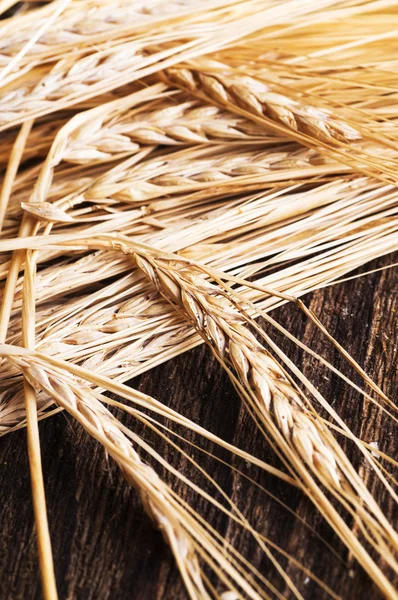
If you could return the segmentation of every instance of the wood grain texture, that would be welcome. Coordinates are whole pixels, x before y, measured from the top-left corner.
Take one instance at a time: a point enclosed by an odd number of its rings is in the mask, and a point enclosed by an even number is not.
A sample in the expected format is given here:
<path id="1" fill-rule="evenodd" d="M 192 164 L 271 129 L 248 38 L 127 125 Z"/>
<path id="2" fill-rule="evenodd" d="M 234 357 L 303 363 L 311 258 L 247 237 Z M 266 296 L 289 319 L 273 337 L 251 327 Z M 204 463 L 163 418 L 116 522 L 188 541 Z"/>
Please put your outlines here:
<path id="1" fill-rule="evenodd" d="M 63 413 L 40 424 L 44 471 L 57 579 L 61 600 L 184 600 L 186 595 L 169 551 L 143 511 L 135 491 L 129 488 L 97 443 L 89 439 L 79 426 Z M 258 530 L 302 562 L 344 599 L 379 599 L 380 595 L 359 567 L 353 563 L 338 540 L 301 493 L 188 433 L 178 430 L 189 440 L 212 452 L 255 479 L 267 491 L 262 491 L 237 473 L 187 444 L 182 446 L 207 469 Z M 314 293 L 305 300 L 340 343 L 350 352 L 392 399 L 397 399 L 398 309 L 398 269 L 377 273 Z M 208 350 L 202 346 L 144 375 L 132 383 L 195 420 L 222 437 L 274 464 L 278 462 L 245 412 L 230 382 Z M 0 439 L 0 599 L 29 600 L 42 598 L 36 553 L 25 431 L 20 431 Z M 390 420 L 309 356 L 271 330 L 274 338 L 327 398 L 356 434 L 368 441 L 377 441 L 383 451 L 396 456 L 397 443 L 396 428 Z M 286 598 L 291 597 L 252 538 L 240 530 L 227 518 L 168 477 L 171 484 L 217 527 L 226 540 L 233 542 L 257 568 L 282 590 Z M 359 378 L 317 330 L 295 307 L 285 306 L 273 313 L 284 326 L 359 382 Z M 157 450 L 197 482 L 212 490 L 199 473 L 195 473 L 187 460 L 154 434 L 124 415 L 122 419 L 156 446 Z M 391 519 L 397 521 L 396 509 L 350 443 L 341 442 Z M 281 557 L 282 563 L 307 599 L 323 600 L 329 596 L 294 566 Z M 312 526 L 312 531 L 265 492 L 278 497 Z M 370 264 L 375 267 L 392 263 L 395 257 L 387 257 Z"/>

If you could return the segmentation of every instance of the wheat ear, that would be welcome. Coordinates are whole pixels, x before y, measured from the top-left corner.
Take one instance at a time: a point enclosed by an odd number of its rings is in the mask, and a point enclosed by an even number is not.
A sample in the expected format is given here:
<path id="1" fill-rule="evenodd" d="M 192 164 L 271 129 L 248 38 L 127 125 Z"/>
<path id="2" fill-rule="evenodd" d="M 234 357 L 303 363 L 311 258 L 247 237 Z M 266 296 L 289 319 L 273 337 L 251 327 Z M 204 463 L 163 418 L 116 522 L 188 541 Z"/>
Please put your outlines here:
<path id="1" fill-rule="evenodd" d="M 343 165 L 332 161 L 323 162 L 317 153 L 310 150 L 282 144 L 267 151 L 261 151 L 257 148 L 247 148 L 242 152 L 236 152 L 223 145 L 216 145 L 209 148 L 189 148 L 182 151 L 166 154 L 144 160 L 131 170 L 120 165 L 115 173 L 109 172 L 91 185 L 80 197 L 86 201 L 94 201 L 105 198 L 128 203 L 141 203 L 171 194 L 181 194 L 211 189 L 214 194 L 235 194 L 239 191 L 272 187 L 273 184 L 297 178 L 310 178 L 320 174 L 326 175 L 347 170 Z M 155 210 L 155 205 L 151 205 L 151 210 Z"/>
<path id="2" fill-rule="evenodd" d="M 183 576 L 188 588 L 195 592 L 191 594 L 192 598 L 207 598 L 201 577 L 200 570 L 192 544 L 179 523 L 174 504 L 167 486 L 149 465 L 144 464 L 128 439 L 120 430 L 117 419 L 97 400 L 89 388 L 58 372 L 44 367 L 36 361 L 18 361 L 32 386 L 43 390 L 61 406 L 76 418 L 83 427 L 94 437 L 101 442 L 120 467 L 126 478 L 139 492 L 146 510 L 160 529 L 173 552 L 178 563 L 182 568 Z"/>
<path id="3" fill-rule="evenodd" d="M 82 122 L 81 135 L 77 128 L 70 137 L 63 154 L 62 161 L 81 164 L 91 164 L 108 160 L 136 151 L 139 146 L 160 144 L 176 146 L 228 142 L 271 144 L 286 140 L 281 136 L 270 133 L 256 123 L 210 104 L 196 100 L 175 98 L 151 103 L 139 112 L 120 106 L 119 114 L 107 103 L 112 111 L 108 119 L 103 118 L 102 122 L 93 114 L 96 121 L 90 133 L 89 127 L 90 115 L 89 111 L 85 111 L 86 123 Z M 28 139 L 24 153 L 24 160 L 46 156 L 50 149 L 56 134 L 70 120 L 65 118 L 39 123 L 33 129 Z M 15 133 L 11 130 L 5 132 L 0 152 L 0 163 L 7 164 L 14 143 Z M 128 97 L 123 97 L 125 104 Z"/>
<path id="4" fill-rule="evenodd" d="M 337 444 L 325 428 L 321 428 L 277 363 L 264 349 L 244 326 L 244 320 L 216 286 L 210 285 L 194 267 L 178 259 L 161 259 L 135 254 L 134 258 L 139 268 L 155 285 L 161 294 L 182 312 L 187 319 L 198 331 L 223 363 L 227 361 L 233 373 L 233 380 L 238 381 L 253 412 L 259 419 L 295 472 L 304 479 L 318 508 L 327 506 L 327 511 L 320 509 L 340 533 L 341 538 L 387 597 L 393 598 L 395 591 L 384 575 L 326 499 L 304 465 L 330 490 L 334 491 L 345 506 L 347 501 L 358 507 L 358 497 L 365 500 L 368 511 L 360 509 L 360 517 L 375 535 L 373 542 L 380 554 L 392 555 L 380 535 L 393 544 L 395 533 L 359 478 L 348 477 L 342 467 L 341 456 L 337 451 Z M 390 564 L 395 564 L 390 555 Z"/>
<path id="5" fill-rule="evenodd" d="M 104 91 L 142 77 L 143 69 L 147 66 L 148 72 L 158 70 L 157 60 L 178 53 L 178 48 L 165 50 L 147 57 L 145 44 L 132 42 L 114 47 L 109 50 L 81 56 L 77 58 L 73 56 L 64 58 L 47 68 L 40 67 L 30 73 L 30 80 L 18 87 L 14 84 L 15 88 L 5 92 L 0 98 L 0 131 L 22 122 L 27 119 L 44 115 L 77 103 L 83 98 L 95 96 Z M 130 76 L 125 76 L 128 71 Z"/>
<path id="6" fill-rule="evenodd" d="M 162 533 L 174 556 L 190 597 L 194 600 L 210 600 L 211 596 L 206 588 L 198 558 L 200 556 L 215 570 L 225 585 L 235 590 L 238 598 L 244 597 L 237 590 L 241 587 L 246 597 L 256 600 L 265 597 L 257 586 L 253 587 L 231 560 L 225 550 L 200 523 L 200 519 L 192 509 L 186 510 L 185 505 L 151 467 L 143 462 L 118 421 L 97 398 L 94 392 L 80 380 L 70 374 L 31 355 L 18 352 L 12 354 L 12 346 L 7 346 L 11 353 L 6 357 L 21 369 L 35 389 L 41 389 L 78 421 L 91 436 L 98 440 L 117 463 L 127 480 L 139 493 L 145 509 Z M 137 443 L 140 439 L 131 432 L 129 437 Z M 152 451 L 153 456 L 157 457 L 156 451 Z"/>
<path id="7" fill-rule="evenodd" d="M 260 127 L 246 119 L 206 103 L 173 97 L 173 99 L 155 103 L 151 110 L 132 111 L 120 110 L 120 114 L 112 118 L 110 116 L 104 124 L 96 122 L 90 136 L 88 125 L 82 124 L 83 136 L 76 131 L 75 136 L 63 154 L 63 161 L 75 163 L 89 163 L 108 160 L 121 154 L 130 153 L 143 145 L 163 145 L 168 146 L 191 145 L 238 141 L 242 143 L 275 143 L 283 138 L 270 134 Z M 91 114 L 87 114 L 88 122 Z"/>
<path id="8" fill-rule="evenodd" d="M 301 103 L 282 94 L 274 92 L 271 87 L 259 79 L 244 75 L 221 63 L 214 61 L 198 61 L 183 67 L 175 67 L 167 70 L 164 75 L 168 81 L 194 94 L 226 107 L 235 107 L 240 108 L 258 117 L 268 117 L 270 126 L 273 121 L 293 131 L 302 133 L 329 144 L 338 141 L 349 143 L 360 140 L 362 136 L 359 131 L 342 121 L 336 118 L 327 110 Z"/>

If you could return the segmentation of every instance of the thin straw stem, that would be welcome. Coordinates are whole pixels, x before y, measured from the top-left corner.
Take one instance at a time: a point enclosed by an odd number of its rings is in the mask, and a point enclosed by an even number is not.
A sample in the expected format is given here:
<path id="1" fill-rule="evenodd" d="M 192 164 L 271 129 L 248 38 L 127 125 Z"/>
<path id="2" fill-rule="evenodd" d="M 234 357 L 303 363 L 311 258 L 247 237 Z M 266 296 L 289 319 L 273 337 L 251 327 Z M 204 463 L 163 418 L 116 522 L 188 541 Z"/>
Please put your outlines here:
<path id="1" fill-rule="evenodd" d="M 3 342 L 6 340 L 8 326 L 10 319 L 15 290 L 18 279 L 19 271 L 25 255 L 23 249 L 18 251 L 14 252 L 11 260 L 4 289 L 4 293 L 0 311 L 0 341 Z M 22 220 L 19 232 L 19 237 L 24 237 L 30 234 L 31 219 L 27 218 Z"/>
<path id="2" fill-rule="evenodd" d="M 39 559 L 44 600 L 54 600 L 58 599 L 55 577 L 51 544 L 48 523 L 41 457 L 37 412 L 36 391 L 25 377 L 24 384 L 25 407 L 26 413 L 28 449 L 31 478 L 32 497 L 35 519 Z M 24 278 L 24 295 L 22 336 L 24 348 L 34 349 L 35 341 L 35 324 L 34 317 L 35 313 L 34 296 L 34 260 L 32 253 L 28 251 L 26 257 L 26 264 Z"/>
<path id="3" fill-rule="evenodd" d="M 30 133 L 33 124 L 33 120 L 29 120 L 22 125 L 13 147 L 8 164 L 2 188 L 0 194 L 0 234 L 2 229 L 5 215 L 10 197 L 13 185 L 20 163 L 25 147 L 27 139 Z"/>

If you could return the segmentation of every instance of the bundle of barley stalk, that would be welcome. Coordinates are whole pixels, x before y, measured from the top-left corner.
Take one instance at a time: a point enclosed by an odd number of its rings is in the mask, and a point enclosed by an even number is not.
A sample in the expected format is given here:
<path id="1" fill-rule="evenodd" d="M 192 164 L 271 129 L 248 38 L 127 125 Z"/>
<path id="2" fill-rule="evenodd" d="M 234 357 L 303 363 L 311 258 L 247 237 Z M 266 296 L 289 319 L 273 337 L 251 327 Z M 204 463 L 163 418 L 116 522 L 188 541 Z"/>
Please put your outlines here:
<path id="1" fill-rule="evenodd" d="M 397 407 L 307 307 L 305 293 L 339 282 L 365 263 L 398 250 L 398 110 L 397 105 L 398 7 L 395 0 L 98 0 L 55 0 L 46 3 L 0 0 L 0 231 L 1 272 L 0 345 L 0 435 L 26 427 L 33 502 L 43 596 L 47 600 L 58 598 L 40 455 L 39 422 L 65 410 L 103 448 L 141 499 L 144 508 L 169 547 L 190 599 L 232 599 L 307 598 L 302 578 L 314 581 L 317 598 L 340 597 L 321 576 L 307 568 L 301 555 L 273 540 L 270 528 L 261 528 L 213 476 L 214 461 L 221 461 L 263 494 L 258 502 L 284 502 L 287 497 L 274 497 L 260 482 L 264 473 L 309 501 L 312 513 L 333 530 L 344 551 L 341 572 L 358 563 L 382 597 L 396 598 L 398 536 L 387 508 L 397 501 L 394 458 L 353 433 L 339 411 L 339 402 L 325 396 L 311 382 L 311 370 L 323 369 L 342 381 L 341 394 L 351 386 L 377 411 L 379 422 L 397 420 Z M 210 432 L 189 411 L 185 414 L 129 385 L 131 379 L 205 342 L 239 394 L 243 409 L 258 430 L 260 446 L 273 452 L 277 460 L 268 462 L 250 451 Z M 334 347 L 334 364 L 292 334 L 271 311 L 287 302 Z M 292 343 L 311 356 L 311 369 L 300 370 L 288 355 Z M 222 516 L 240 532 L 229 540 L 218 527 Z M 360 460 L 349 460 L 341 442 L 348 439 Z M 378 495 L 364 481 L 361 463 L 372 475 Z M 248 556 L 239 537 L 250 539 L 256 555 Z M 214 451 L 197 451 L 204 439 Z M 249 465 L 256 467 L 257 479 L 247 475 Z"/>

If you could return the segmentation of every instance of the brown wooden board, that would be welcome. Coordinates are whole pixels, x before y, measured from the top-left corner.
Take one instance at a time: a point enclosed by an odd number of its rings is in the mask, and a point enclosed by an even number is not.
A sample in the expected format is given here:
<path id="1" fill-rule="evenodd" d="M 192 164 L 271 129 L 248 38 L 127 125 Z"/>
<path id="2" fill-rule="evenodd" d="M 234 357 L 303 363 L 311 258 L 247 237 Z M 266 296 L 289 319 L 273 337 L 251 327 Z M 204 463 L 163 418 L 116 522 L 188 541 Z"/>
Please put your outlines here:
<path id="1" fill-rule="evenodd" d="M 163 540 L 143 511 L 136 492 L 128 486 L 98 444 L 91 440 L 71 418 L 61 414 L 40 424 L 43 463 L 59 595 L 62 600 L 145 600 L 160 599 L 181 600 L 187 597 L 170 553 Z M 294 555 L 345 599 L 378 599 L 380 595 L 358 566 L 354 564 L 332 532 L 301 493 L 233 457 L 232 464 L 251 476 L 305 518 L 349 565 L 345 568 L 322 541 L 284 508 L 244 479 L 213 459 L 185 445 L 191 456 L 199 459 L 259 531 Z M 398 308 L 398 270 L 393 268 L 322 290 L 306 297 L 306 301 L 340 343 L 351 353 L 391 398 L 397 400 Z M 278 466 L 277 461 L 243 408 L 227 376 L 206 347 L 202 346 L 144 375 L 132 383 L 140 389 L 167 403 L 229 441 Z M 25 432 L 19 431 L 0 439 L 0 599 L 31 600 L 41 597 L 28 469 Z M 272 332 L 273 336 L 319 388 L 355 433 L 367 441 L 378 441 L 380 449 L 396 457 L 397 436 L 394 424 L 319 364 L 292 344 Z M 180 489 L 219 530 L 226 540 L 234 542 L 242 553 L 281 589 L 287 599 L 291 597 L 252 538 L 239 530 L 226 517 L 198 501 L 178 484 L 174 489 Z M 359 379 L 316 329 L 295 307 L 285 306 L 272 313 L 283 325 L 318 352 L 322 353 L 358 383 Z M 156 446 L 157 450 L 200 484 L 203 480 L 182 457 L 132 419 L 121 416 L 123 420 Z M 341 442 L 393 521 L 397 516 L 393 506 L 350 443 Z M 329 597 L 295 567 L 282 561 L 306 599 L 321 599 Z M 188 433 L 188 438 L 225 460 L 232 460 L 228 454 Z M 375 268 L 393 262 L 394 257 L 386 257 L 366 266 Z"/>

